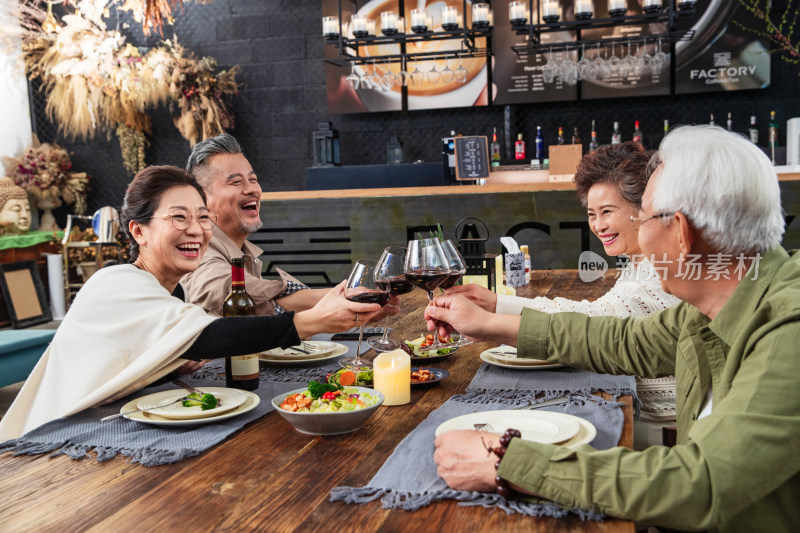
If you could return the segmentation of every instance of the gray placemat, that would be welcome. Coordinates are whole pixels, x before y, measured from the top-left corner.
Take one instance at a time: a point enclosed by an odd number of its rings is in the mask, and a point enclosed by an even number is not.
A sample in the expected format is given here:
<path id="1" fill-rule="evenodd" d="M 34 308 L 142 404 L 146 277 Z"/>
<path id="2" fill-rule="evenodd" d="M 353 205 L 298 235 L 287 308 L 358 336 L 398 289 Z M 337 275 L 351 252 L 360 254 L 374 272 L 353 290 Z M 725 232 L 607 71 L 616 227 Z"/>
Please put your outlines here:
<path id="1" fill-rule="evenodd" d="M 255 392 L 262 401 L 254 409 L 238 416 L 202 425 L 187 427 L 167 427 L 151 425 L 121 418 L 100 423 L 101 418 L 119 412 L 121 406 L 135 398 L 166 390 L 175 389 L 175 385 L 171 383 L 145 388 L 122 400 L 106 405 L 88 409 L 74 415 L 49 422 L 16 439 L 0 443 L 0 453 L 12 451 L 14 455 L 31 455 L 49 453 L 53 456 L 67 455 L 75 459 L 83 459 L 95 451 L 100 462 L 122 455 L 145 466 L 151 466 L 173 463 L 187 457 L 195 456 L 220 442 L 250 422 L 259 418 L 272 411 L 271 401 L 274 397 L 300 387 L 296 382 L 263 382 Z M 190 384 L 198 387 L 219 385 L 218 380 L 197 380 L 185 379 Z"/>
<path id="2" fill-rule="evenodd" d="M 450 489 L 437 473 L 437 467 L 433 459 L 435 430 L 438 426 L 451 418 L 475 412 L 514 409 L 513 405 L 505 401 L 474 403 L 461 401 L 462 397 L 457 396 L 448 400 L 421 423 L 401 442 L 374 477 L 363 487 L 336 487 L 331 493 L 331 500 L 349 503 L 366 503 L 380 498 L 383 508 L 413 511 L 438 500 L 453 499 L 464 505 L 478 505 L 490 508 L 497 507 L 509 513 L 515 512 L 531 516 L 547 516 L 560 517 L 572 512 L 585 519 L 601 519 L 602 515 L 595 512 L 576 509 L 568 509 L 551 502 L 534 502 L 518 500 L 508 500 L 495 493 L 468 492 Z M 567 404 L 540 408 L 547 411 L 565 413 L 580 417 L 592 423 L 597 428 L 597 435 L 590 444 L 599 450 L 615 446 L 622 431 L 623 415 L 617 404 L 574 393 Z"/>
<path id="3" fill-rule="evenodd" d="M 520 405 L 564 396 L 568 392 L 581 393 L 587 396 L 601 390 L 616 396 L 629 394 L 635 398 L 636 384 L 634 376 L 616 376 L 605 374 L 599 374 L 574 368 L 566 367 L 544 370 L 512 370 L 484 363 L 479 369 L 467 389 L 467 397 L 464 401 L 480 402 L 501 399 Z"/>

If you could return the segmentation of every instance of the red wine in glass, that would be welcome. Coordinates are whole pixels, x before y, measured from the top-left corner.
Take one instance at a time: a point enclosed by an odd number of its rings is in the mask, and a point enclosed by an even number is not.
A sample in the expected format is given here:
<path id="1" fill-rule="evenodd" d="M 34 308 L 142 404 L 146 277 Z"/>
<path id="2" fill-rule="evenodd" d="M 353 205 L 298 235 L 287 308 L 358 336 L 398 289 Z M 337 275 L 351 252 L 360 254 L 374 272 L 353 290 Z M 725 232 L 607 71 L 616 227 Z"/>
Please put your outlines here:
<path id="1" fill-rule="evenodd" d="M 411 292 L 414 288 L 414 285 L 409 281 L 408 281 L 404 275 L 391 278 L 388 281 L 389 288 L 391 295 L 397 295 L 397 296 Z"/>
<path id="2" fill-rule="evenodd" d="M 360 303 L 377 303 L 382 307 L 388 302 L 390 295 L 388 286 L 379 286 L 375 278 L 377 262 L 372 260 L 359 260 L 353 267 L 344 290 L 344 297 L 350 301 Z M 345 368 L 350 368 L 357 371 L 363 368 L 368 368 L 372 366 L 371 362 L 363 360 L 360 353 L 363 337 L 364 321 L 360 321 L 359 337 L 355 358 L 344 358 L 339 360 L 339 365 Z"/>
<path id="3" fill-rule="evenodd" d="M 381 291 L 377 292 L 362 292 L 345 297 L 347 300 L 359 303 L 378 303 L 381 307 L 385 306 L 389 299 L 391 294 L 387 291 Z"/>
<path id="4" fill-rule="evenodd" d="M 454 286 L 463 276 L 464 272 L 459 271 L 455 271 L 449 273 L 448 277 L 438 286 L 445 290 Z"/>
<path id="5" fill-rule="evenodd" d="M 416 286 L 421 288 L 429 293 L 432 293 L 436 287 L 440 286 L 450 275 L 449 271 L 437 270 L 411 270 L 406 272 L 406 279 Z"/>

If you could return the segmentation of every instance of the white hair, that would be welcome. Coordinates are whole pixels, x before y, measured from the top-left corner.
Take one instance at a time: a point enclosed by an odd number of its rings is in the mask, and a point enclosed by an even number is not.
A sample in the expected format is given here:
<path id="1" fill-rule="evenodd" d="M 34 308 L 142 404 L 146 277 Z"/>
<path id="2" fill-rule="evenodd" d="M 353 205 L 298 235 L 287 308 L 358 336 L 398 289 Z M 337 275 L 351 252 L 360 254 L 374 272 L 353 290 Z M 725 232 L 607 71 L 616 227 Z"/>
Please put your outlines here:
<path id="1" fill-rule="evenodd" d="M 683 212 L 699 232 L 702 237 L 716 252 L 735 255 L 761 253 L 779 245 L 785 226 L 777 175 L 769 159 L 757 146 L 741 135 L 732 133 L 715 126 L 684 126 L 671 131 L 661 143 L 657 156 L 661 162 L 661 171 L 653 192 L 653 213 Z"/>

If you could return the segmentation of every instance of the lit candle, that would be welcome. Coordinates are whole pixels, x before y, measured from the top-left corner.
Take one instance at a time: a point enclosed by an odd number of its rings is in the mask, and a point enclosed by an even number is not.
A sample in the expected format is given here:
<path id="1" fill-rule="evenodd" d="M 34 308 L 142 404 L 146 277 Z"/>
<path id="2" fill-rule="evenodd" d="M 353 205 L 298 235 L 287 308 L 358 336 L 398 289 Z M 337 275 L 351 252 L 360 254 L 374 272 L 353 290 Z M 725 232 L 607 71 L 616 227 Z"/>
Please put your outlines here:
<path id="1" fill-rule="evenodd" d="M 426 25 L 428 29 L 428 31 L 434 31 L 433 16 L 430 14 L 426 14 Z"/>
<path id="2" fill-rule="evenodd" d="M 443 6 L 441 11 L 442 13 L 442 27 L 447 30 L 454 30 L 458 28 L 458 13 L 456 8 L 452 6 Z"/>
<path id="3" fill-rule="evenodd" d="M 546 17 L 550 17 L 554 16 L 558 17 L 559 13 L 558 12 L 558 2 L 554 0 L 545 0 L 542 8 L 543 16 Z"/>
<path id="4" fill-rule="evenodd" d="M 627 9 L 626 4 L 626 0 L 609 0 L 608 5 L 608 11 L 611 16 L 620 16 L 624 15 Z"/>
<path id="5" fill-rule="evenodd" d="M 367 24 L 367 18 L 357 13 L 351 16 L 351 23 L 350 27 L 354 36 L 357 37 L 364 37 L 368 35 Z"/>
<path id="6" fill-rule="evenodd" d="M 339 31 L 339 21 L 337 17 L 323 17 L 322 21 L 323 23 L 323 36 L 326 38 L 333 39 L 338 37 Z"/>
<path id="7" fill-rule="evenodd" d="M 381 29 L 383 34 L 388 35 L 397 34 L 397 14 L 393 12 L 385 11 L 381 13 Z"/>
<path id="8" fill-rule="evenodd" d="M 528 18 L 527 11 L 527 4 L 522 1 L 515 0 L 509 3 L 509 19 L 512 24 L 525 24 Z"/>
<path id="9" fill-rule="evenodd" d="M 412 9 L 411 14 L 411 25 L 412 31 L 419 33 L 427 31 L 427 27 L 426 14 L 424 10 L 416 9 Z"/>
<path id="10" fill-rule="evenodd" d="M 375 36 L 376 32 L 376 22 L 372 20 L 367 19 L 367 31 L 368 35 Z"/>
<path id="11" fill-rule="evenodd" d="M 594 8 L 592 0 L 575 0 L 575 14 L 576 18 L 581 19 L 587 19 L 592 17 Z"/>
<path id="12" fill-rule="evenodd" d="M 396 31 L 400 33 L 406 33 L 405 29 L 405 25 L 404 18 L 399 16 L 396 20 Z"/>
<path id="13" fill-rule="evenodd" d="M 388 406 L 406 404 L 410 402 L 410 376 L 411 370 L 410 357 L 402 348 L 393 351 L 381 353 L 373 360 L 374 389 L 384 395 L 385 399 L 383 405 Z"/>
<path id="14" fill-rule="evenodd" d="M 472 13 L 472 22 L 473 28 L 486 28 L 489 24 L 489 5 L 484 3 L 473 4 Z"/>

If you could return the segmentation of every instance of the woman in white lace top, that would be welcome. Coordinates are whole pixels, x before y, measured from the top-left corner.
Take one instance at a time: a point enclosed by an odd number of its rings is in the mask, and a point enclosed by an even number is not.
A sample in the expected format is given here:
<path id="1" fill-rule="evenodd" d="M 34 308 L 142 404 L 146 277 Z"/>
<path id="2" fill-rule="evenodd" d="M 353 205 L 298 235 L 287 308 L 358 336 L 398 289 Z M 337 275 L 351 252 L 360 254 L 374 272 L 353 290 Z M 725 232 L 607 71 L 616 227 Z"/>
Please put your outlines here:
<path id="1" fill-rule="evenodd" d="M 604 147 L 583 157 L 577 169 L 574 181 L 580 201 L 587 209 L 588 220 L 591 230 L 603 243 L 606 254 L 610 256 L 627 256 L 630 260 L 626 268 L 620 271 L 617 282 L 609 292 L 595 301 L 539 297 L 530 299 L 513 296 L 499 295 L 476 285 L 457 286 L 449 289 L 445 293 L 462 293 L 488 311 L 500 314 L 521 314 L 523 308 L 531 308 L 548 313 L 565 312 L 578 312 L 593 316 L 646 316 L 660 311 L 680 302 L 677 298 L 663 291 L 657 271 L 649 260 L 643 257 L 637 241 L 637 230 L 630 217 L 638 217 L 641 201 L 649 175 L 646 169 L 653 153 L 646 151 L 639 143 L 628 142 Z M 643 404 L 642 417 L 653 420 L 674 420 L 675 412 L 674 377 L 651 380 L 638 378 L 638 392 Z"/>

